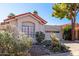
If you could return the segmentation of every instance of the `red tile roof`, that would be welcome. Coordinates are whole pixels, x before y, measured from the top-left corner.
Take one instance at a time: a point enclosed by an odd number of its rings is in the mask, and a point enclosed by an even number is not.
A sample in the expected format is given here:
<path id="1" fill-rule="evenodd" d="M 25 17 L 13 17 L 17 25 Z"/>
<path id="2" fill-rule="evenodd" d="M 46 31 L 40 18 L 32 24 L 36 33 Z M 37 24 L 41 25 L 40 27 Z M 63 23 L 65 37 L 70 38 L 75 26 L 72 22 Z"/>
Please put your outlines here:
<path id="1" fill-rule="evenodd" d="M 14 16 L 13 17 L 9 19 L 10 18 L 8 18 L 3 21 L 11 20 L 13 18 L 25 15 L 29 14 L 37 18 L 41 23 L 46 24 L 47 22 L 39 16 L 36 14 L 34 14 L 29 12 L 27 13 L 21 14 Z"/>
<path id="2" fill-rule="evenodd" d="M 75 25 L 75 29 L 79 29 L 79 24 L 77 22 Z M 70 24 L 64 24 L 63 26 L 62 24 L 62 29 L 69 25 L 72 25 Z"/>

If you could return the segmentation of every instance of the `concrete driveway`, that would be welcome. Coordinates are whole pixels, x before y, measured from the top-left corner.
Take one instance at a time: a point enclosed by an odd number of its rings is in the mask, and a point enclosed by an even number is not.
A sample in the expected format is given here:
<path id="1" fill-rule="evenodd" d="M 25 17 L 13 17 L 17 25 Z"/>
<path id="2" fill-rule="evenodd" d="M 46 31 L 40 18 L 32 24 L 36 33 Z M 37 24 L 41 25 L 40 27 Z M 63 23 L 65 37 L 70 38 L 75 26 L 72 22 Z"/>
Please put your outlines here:
<path id="1" fill-rule="evenodd" d="M 79 43 L 63 43 L 67 46 L 71 48 L 68 49 L 72 51 L 70 52 L 72 56 L 79 56 Z"/>
<path id="2" fill-rule="evenodd" d="M 52 56 L 79 56 L 79 41 L 77 42 L 64 42 L 63 44 L 67 45 L 65 46 L 71 47 L 69 48 L 70 52 L 64 53 L 52 54 Z"/>

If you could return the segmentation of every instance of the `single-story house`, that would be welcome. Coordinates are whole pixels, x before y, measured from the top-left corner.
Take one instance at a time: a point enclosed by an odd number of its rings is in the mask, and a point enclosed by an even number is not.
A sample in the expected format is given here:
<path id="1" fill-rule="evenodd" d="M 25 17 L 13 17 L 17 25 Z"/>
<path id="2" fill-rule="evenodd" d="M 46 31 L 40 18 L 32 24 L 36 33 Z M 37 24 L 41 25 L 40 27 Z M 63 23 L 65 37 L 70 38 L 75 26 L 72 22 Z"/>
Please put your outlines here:
<path id="1" fill-rule="evenodd" d="M 59 39 L 62 39 L 61 26 L 55 25 L 46 25 L 47 21 L 46 21 L 39 16 L 38 14 L 29 12 L 27 13 L 26 13 L 18 15 L 12 16 L 8 16 L 8 18 L 4 20 L 5 21 L 1 23 L 1 26 L 9 25 L 13 25 L 18 29 L 23 32 L 30 37 L 34 38 L 33 39 L 33 42 L 36 42 L 35 37 L 35 32 L 42 31 L 44 34 L 45 32 L 45 40 L 50 40 L 51 39 L 50 36 L 53 31 L 57 36 Z"/>

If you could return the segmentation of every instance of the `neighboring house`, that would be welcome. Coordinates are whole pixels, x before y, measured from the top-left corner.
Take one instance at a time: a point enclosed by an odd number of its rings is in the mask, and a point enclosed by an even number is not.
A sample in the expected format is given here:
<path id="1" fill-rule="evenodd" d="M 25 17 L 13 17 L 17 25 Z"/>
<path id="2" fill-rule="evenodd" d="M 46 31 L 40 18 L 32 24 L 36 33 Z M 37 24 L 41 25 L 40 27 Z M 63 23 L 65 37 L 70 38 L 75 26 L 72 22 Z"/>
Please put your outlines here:
<path id="1" fill-rule="evenodd" d="M 36 42 L 35 37 L 35 32 L 42 31 L 44 34 L 45 32 L 45 38 L 46 40 L 50 40 L 51 39 L 50 36 L 52 32 L 56 33 L 57 37 L 60 39 L 62 39 L 61 30 L 61 26 L 49 25 L 45 25 L 47 22 L 43 19 L 37 14 L 36 13 L 32 13 L 28 12 L 29 13 L 26 13 L 14 16 L 9 16 L 6 20 L 5 18 L 4 22 L 1 23 L 1 27 L 5 26 L 6 25 L 12 25 L 13 27 L 13 25 L 18 29 L 23 32 L 30 37 L 34 38 L 33 39 L 33 42 Z"/>
<path id="2" fill-rule="evenodd" d="M 75 29 L 75 35 L 76 39 L 78 39 L 79 41 L 79 24 L 77 23 L 76 22 Z M 72 24 L 65 24 L 63 25 L 62 26 L 62 30 L 67 26 Z"/>

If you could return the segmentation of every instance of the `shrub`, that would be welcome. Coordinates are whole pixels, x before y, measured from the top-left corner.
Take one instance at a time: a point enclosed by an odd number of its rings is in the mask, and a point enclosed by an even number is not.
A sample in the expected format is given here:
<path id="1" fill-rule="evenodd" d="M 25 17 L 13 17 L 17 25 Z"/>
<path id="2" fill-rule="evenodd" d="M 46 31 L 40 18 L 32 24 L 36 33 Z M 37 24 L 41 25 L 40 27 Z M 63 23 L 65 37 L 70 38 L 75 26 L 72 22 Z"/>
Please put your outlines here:
<path id="1" fill-rule="evenodd" d="M 41 32 L 36 32 L 36 39 L 38 43 L 41 43 L 45 38 L 45 34 L 44 33 L 40 31 Z"/>
<path id="2" fill-rule="evenodd" d="M 2 31 L 4 32 L 0 32 L 0 55 L 28 55 L 28 49 L 31 48 L 32 44 L 30 43 L 32 43 L 31 39 L 27 37 L 28 36 L 21 34 L 23 35 L 21 35 L 16 39 L 13 38 L 15 37 L 11 35 L 13 34 L 6 31 Z"/>
<path id="3" fill-rule="evenodd" d="M 65 53 L 63 52 L 68 52 L 69 50 L 68 49 L 70 48 L 64 45 L 59 44 L 59 45 L 52 46 L 50 47 L 50 51 L 55 52 L 55 53 L 58 52 Z"/>
<path id="4" fill-rule="evenodd" d="M 67 26 L 64 28 L 63 37 L 65 40 L 71 40 L 72 36 L 71 31 L 72 33 L 72 29 L 71 26 Z"/>
<path id="5" fill-rule="evenodd" d="M 28 37 L 25 33 L 21 32 L 21 30 L 19 30 L 16 26 L 12 25 L 14 26 L 9 25 L 5 27 L 7 28 L 4 30 L 12 34 L 13 38 L 14 39 L 25 43 L 28 47 L 32 46 L 32 38 Z"/>
<path id="6" fill-rule="evenodd" d="M 54 52 L 68 52 L 69 51 L 67 46 L 61 44 L 59 40 L 53 32 L 51 35 L 52 43 L 51 47 L 49 49 Z"/>
<path id="7" fill-rule="evenodd" d="M 15 14 L 13 13 L 11 13 L 7 16 L 15 16 Z"/>
<path id="8" fill-rule="evenodd" d="M 47 46 L 47 48 L 51 46 L 51 40 L 45 40 L 42 42 L 43 46 L 44 44 L 46 48 Z"/>
<path id="9" fill-rule="evenodd" d="M 57 47 L 54 47 L 50 50 L 53 52 L 59 52 L 60 50 L 60 48 L 56 46 Z"/>
<path id="10" fill-rule="evenodd" d="M 68 52 L 69 50 L 68 49 L 70 48 L 64 45 L 60 45 L 62 46 L 59 48 L 61 48 L 61 52 Z"/>
<path id="11" fill-rule="evenodd" d="M 60 44 L 59 40 L 56 36 L 55 33 L 52 33 L 51 36 L 52 41 L 51 39 L 51 41 L 53 46 L 58 45 Z"/>

